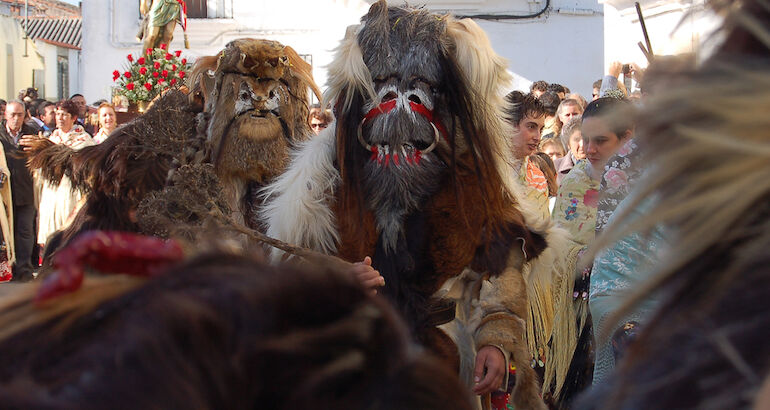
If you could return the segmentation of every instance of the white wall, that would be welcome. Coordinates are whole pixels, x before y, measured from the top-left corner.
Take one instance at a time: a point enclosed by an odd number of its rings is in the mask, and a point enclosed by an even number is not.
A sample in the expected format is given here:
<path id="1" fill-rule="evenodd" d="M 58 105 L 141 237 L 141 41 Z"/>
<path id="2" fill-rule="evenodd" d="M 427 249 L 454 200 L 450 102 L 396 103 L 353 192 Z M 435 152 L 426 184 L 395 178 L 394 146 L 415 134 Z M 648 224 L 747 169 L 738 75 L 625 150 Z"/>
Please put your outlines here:
<path id="1" fill-rule="evenodd" d="M 24 58 L 25 45 L 23 29 L 20 24 L 11 17 L 4 16 L 0 16 L 0 98 L 8 100 L 17 98 L 19 90 L 32 86 L 33 82 L 33 70 L 43 68 L 43 62 L 33 41 L 28 41 L 27 46 L 27 52 L 28 56 Z M 7 47 L 9 44 L 12 49 L 12 64 L 13 76 L 9 80 L 7 53 Z"/>
<path id="2" fill-rule="evenodd" d="M 280 2 L 257 0 L 232 0 L 234 19 L 188 19 L 188 34 L 191 50 L 183 50 L 183 31 L 177 26 L 170 49 L 179 49 L 191 60 L 197 56 L 212 55 L 217 53 L 230 41 L 237 38 L 250 37 L 272 39 L 291 46 L 300 54 L 309 54 L 313 55 L 314 75 L 317 83 L 322 86 L 326 80 L 325 65 L 331 61 L 331 51 L 342 37 L 348 25 L 357 23 L 362 15 L 368 10 L 369 4 L 362 0 L 285 0 Z M 109 97 L 112 84 L 112 72 L 116 69 L 122 70 L 127 62 L 125 58 L 128 53 L 141 54 L 141 44 L 134 39 L 139 25 L 139 12 L 134 2 L 117 0 L 84 0 L 82 4 L 83 22 L 83 54 L 82 89 L 87 101 Z"/>
<path id="3" fill-rule="evenodd" d="M 642 10 L 654 55 L 672 55 L 684 53 L 693 53 L 700 59 L 706 57 L 710 50 L 711 33 L 719 24 L 719 19 L 704 10 L 704 0 L 686 0 L 679 2 L 656 2 L 642 1 Z M 625 63 L 635 62 L 644 68 L 648 63 L 636 42 L 645 42 L 635 8 L 620 0 L 608 0 L 605 6 L 605 69 L 613 60 Z"/>
<path id="4" fill-rule="evenodd" d="M 57 57 L 57 47 L 39 40 L 38 39 L 35 43 L 43 59 L 45 67 L 44 80 L 45 87 L 44 93 L 39 96 L 41 97 L 55 102 L 58 98 Z"/>
<path id="5" fill-rule="evenodd" d="M 603 57 L 603 29 L 601 8 L 595 0 L 553 0 L 549 12 L 538 19 L 494 21 L 476 20 L 488 33 L 496 51 L 508 59 L 516 80 L 514 88 L 527 89 L 532 81 L 541 80 L 560 83 L 590 97 L 591 83 L 601 76 Z M 182 50 L 189 57 L 216 54 L 228 41 L 243 37 L 267 38 L 289 45 L 299 53 L 312 55 L 316 82 L 323 88 L 327 77 L 325 67 L 332 59 L 332 50 L 343 36 L 347 25 L 358 23 L 362 15 L 366 13 L 373 0 L 232 0 L 233 19 L 188 19 L 188 35 L 192 50 Z M 88 101 L 109 97 L 113 70 L 122 68 L 128 53 L 141 53 L 141 46 L 134 38 L 139 22 L 138 8 L 132 1 L 112 0 L 84 0 L 82 4 L 83 22 L 83 52 L 82 91 Z M 452 10 L 457 14 L 494 13 L 527 14 L 544 7 L 545 0 L 431 0 L 420 2 L 435 10 Z M 181 28 L 177 28 L 171 49 L 183 49 L 183 37 Z M 575 10 L 589 15 L 565 14 Z M 397 0 L 390 4 L 404 3 Z"/>
<path id="6" fill-rule="evenodd" d="M 528 91 L 532 82 L 539 80 L 565 85 L 573 91 L 591 97 L 591 83 L 601 77 L 603 69 L 603 9 L 596 0 L 552 0 L 547 11 L 536 19 L 476 20 L 487 33 L 495 50 L 508 60 L 510 70 L 514 76 L 513 89 Z M 457 15 L 472 15 L 483 14 L 528 15 L 541 10 L 546 4 L 545 0 L 426 0 L 427 8 L 438 11 L 451 11 Z"/>

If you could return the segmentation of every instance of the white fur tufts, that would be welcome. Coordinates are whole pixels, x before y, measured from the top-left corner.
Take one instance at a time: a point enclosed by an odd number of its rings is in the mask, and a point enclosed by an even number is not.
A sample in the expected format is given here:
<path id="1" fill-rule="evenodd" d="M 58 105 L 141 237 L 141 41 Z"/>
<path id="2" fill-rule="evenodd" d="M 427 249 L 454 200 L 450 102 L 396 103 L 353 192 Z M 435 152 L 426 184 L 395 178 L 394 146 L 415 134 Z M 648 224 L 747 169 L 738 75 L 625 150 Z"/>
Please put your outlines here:
<path id="1" fill-rule="evenodd" d="M 354 92 L 361 92 L 369 102 L 375 100 L 375 93 L 370 72 L 363 59 L 363 55 L 358 44 L 358 34 L 363 25 L 348 26 L 344 39 L 336 49 L 334 58 L 328 67 L 329 76 L 328 81 L 328 89 L 324 96 L 324 105 L 330 101 L 336 102 L 344 94 L 345 99 L 342 108 L 344 112 L 349 111 Z"/>
<path id="2" fill-rule="evenodd" d="M 335 253 L 339 238 L 330 204 L 333 199 L 334 191 L 340 180 L 339 171 L 334 167 L 335 151 L 335 135 L 336 123 L 333 123 L 319 134 L 304 144 L 294 153 L 288 169 L 272 183 L 263 189 L 264 204 L 260 211 L 260 218 L 268 224 L 267 235 L 291 244 L 309 248 L 329 254 Z M 273 252 L 273 258 L 281 257 L 281 252 Z"/>

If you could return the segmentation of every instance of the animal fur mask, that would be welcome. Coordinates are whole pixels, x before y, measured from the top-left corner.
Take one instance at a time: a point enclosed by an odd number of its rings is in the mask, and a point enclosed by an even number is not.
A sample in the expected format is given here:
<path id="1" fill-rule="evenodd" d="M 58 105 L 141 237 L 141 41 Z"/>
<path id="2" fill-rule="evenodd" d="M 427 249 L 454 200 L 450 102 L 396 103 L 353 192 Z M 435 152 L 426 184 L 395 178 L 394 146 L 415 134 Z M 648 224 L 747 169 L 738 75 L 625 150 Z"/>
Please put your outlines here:
<path id="1" fill-rule="evenodd" d="M 363 197 L 373 212 L 386 249 L 394 252 L 403 236 L 405 217 L 421 207 L 440 185 L 453 182 L 460 197 L 463 191 L 457 181 L 458 172 L 475 173 L 486 196 L 486 212 L 494 225 L 493 215 L 505 207 L 500 172 L 508 150 L 499 129 L 500 92 L 510 78 L 505 69 L 505 61 L 492 51 L 487 37 L 474 22 L 436 15 L 423 10 L 387 6 L 384 0 L 373 5 L 359 26 L 351 27 L 337 52 L 337 57 L 330 67 L 330 98 L 334 101 L 337 120 L 337 156 L 343 180 L 342 200 L 350 202 Z"/>
<path id="2" fill-rule="evenodd" d="M 238 179 L 261 182 L 269 180 L 282 171 L 288 159 L 288 147 L 292 144 L 307 139 L 311 132 L 306 121 L 308 113 L 308 87 L 319 97 L 319 92 L 312 78 L 311 66 L 303 60 L 292 48 L 271 40 L 239 39 L 229 43 L 217 58 L 203 58 L 194 71 L 193 76 L 205 99 L 205 111 L 211 115 L 207 135 L 217 173 L 224 180 Z"/>

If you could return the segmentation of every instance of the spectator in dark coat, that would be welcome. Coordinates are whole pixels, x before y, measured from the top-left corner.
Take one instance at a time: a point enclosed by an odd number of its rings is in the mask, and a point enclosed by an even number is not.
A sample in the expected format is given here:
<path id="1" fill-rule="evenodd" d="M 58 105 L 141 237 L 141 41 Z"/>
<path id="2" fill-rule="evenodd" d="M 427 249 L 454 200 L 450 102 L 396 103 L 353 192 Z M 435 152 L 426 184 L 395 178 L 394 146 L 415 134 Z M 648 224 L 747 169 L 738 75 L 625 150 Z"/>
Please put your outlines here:
<path id="1" fill-rule="evenodd" d="M 26 160 L 18 143 L 23 135 L 36 135 L 36 130 L 23 122 L 26 114 L 24 102 L 19 101 L 12 101 L 7 104 L 2 125 L 0 125 L 0 141 L 4 149 L 7 163 L 11 173 L 11 185 L 13 208 L 14 230 L 14 239 L 16 254 L 16 262 L 13 268 L 13 281 L 28 281 L 33 279 L 32 254 L 36 239 L 35 218 L 36 212 L 34 200 L 33 178 L 26 164 Z"/>

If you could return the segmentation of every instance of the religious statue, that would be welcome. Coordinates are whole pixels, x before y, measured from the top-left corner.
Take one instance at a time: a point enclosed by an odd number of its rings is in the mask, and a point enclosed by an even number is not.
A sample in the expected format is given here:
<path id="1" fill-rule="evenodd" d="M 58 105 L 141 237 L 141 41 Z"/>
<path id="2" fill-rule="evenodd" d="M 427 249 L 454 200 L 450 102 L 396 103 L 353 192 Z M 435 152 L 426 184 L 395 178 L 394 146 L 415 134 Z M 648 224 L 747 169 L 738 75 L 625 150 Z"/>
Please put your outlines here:
<path id="1" fill-rule="evenodd" d="M 143 17 L 140 29 L 137 35 L 137 40 L 143 41 L 143 49 L 155 48 L 162 44 L 170 44 L 173 39 L 173 34 L 177 21 L 181 24 L 184 34 L 184 38 L 185 48 L 189 48 L 189 43 L 187 38 L 186 29 L 187 8 L 184 0 L 140 0 L 140 12 Z"/>

